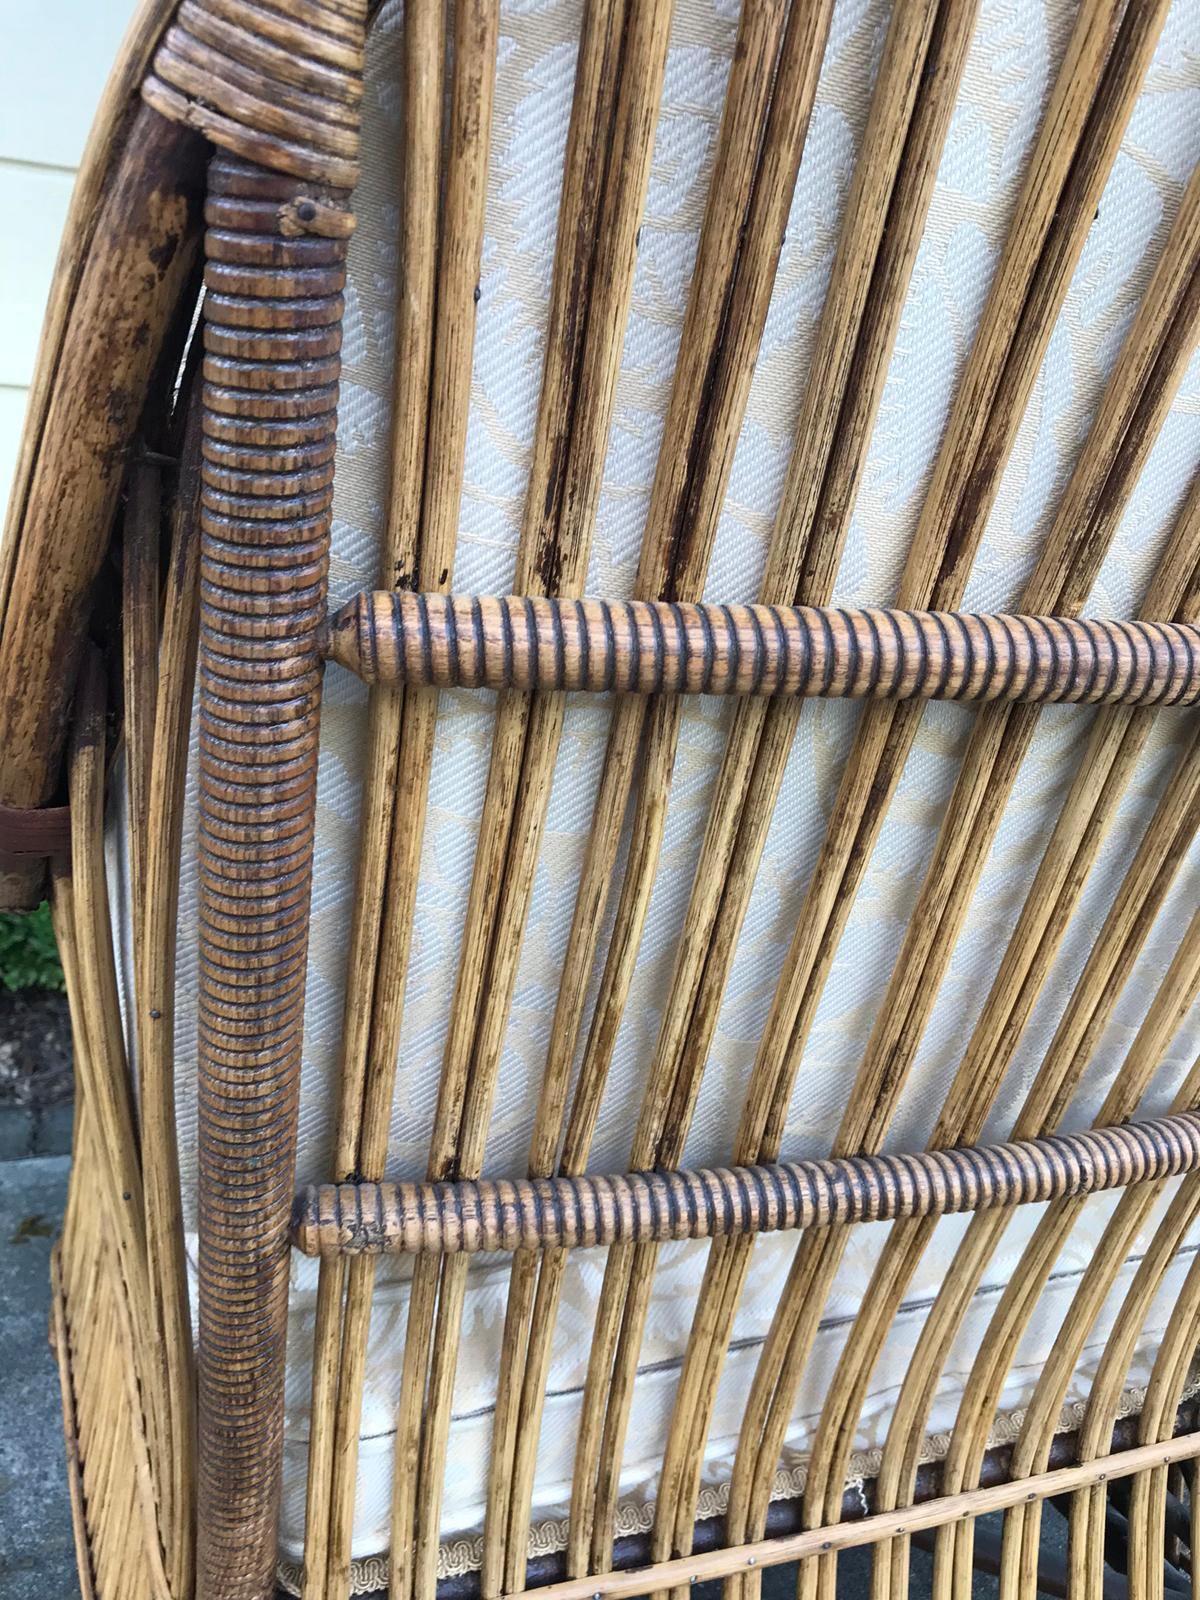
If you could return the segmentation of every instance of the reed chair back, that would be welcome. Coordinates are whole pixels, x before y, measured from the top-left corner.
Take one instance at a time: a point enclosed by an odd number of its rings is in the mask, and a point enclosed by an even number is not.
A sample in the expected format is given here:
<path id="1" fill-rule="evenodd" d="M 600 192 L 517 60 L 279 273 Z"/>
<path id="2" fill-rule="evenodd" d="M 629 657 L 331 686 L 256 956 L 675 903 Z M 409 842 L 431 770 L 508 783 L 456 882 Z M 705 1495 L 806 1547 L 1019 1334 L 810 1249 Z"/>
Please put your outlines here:
<path id="1" fill-rule="evenodd" d="M 1018 73 L 1004 150 L 980 157 L 965 134 L 1009 55 L 993 0 L 746 0 L 735 17 L 699 0 L 603 0 L 503 8 L 498 0 L 183 0 L 144 0 L 102 106 L 56 277 L 0 570 L 0 901 L 34 904 L 48 882 L 71 1001 L 79 1082 L 74 1178 L 56 1273 L 55 1319 L 85 1593 L 265 1600 L 280 1579 L 311 1600 L 384 1589 L 397 1600 L 658 1595 L 720 1577 L 733 1600 L 757 1600 L 765 1566 L 796 1561 L 801 1594 L 833 1600 L 843 1550 L 870 1547 L 874 1600 L 906 1594 L 914 1549 L 933 1549 L 935 1593 L 961 1600 L 990 1566 L 1007 1600 L 1173 1592 L 1195 1551 L 1198 1168 L 1200 460 L 1193 358 L 1200 326 L 1200 171 L 1189 111 L 1198 43 L 1186 0 L 1096 0 L 1017 7 L 1044 31 L 1042 90 Z M 1154 170 L 1160 216 L 1138 252 L 1122 162 Z M 1100 331 L 1088 322 L 1089 277 L 1120 246 Z M 1069 1518 L 1067 1563 L 1041 1548 L 1043 1506 Z M 1073 385 L 1072 409 L 1050 424 L 1056 374 Z"/>

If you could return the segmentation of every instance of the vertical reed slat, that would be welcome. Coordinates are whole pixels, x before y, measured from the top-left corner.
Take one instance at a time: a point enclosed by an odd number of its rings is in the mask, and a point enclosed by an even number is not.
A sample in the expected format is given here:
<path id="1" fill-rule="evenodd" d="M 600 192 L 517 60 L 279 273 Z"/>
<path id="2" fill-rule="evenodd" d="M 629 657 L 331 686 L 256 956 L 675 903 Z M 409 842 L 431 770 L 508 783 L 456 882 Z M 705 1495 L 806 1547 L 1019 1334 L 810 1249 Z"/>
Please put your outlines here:
<path id="1" fill-rule="evenodd" d="M 589 49 L 571 133 L 581 141 L 616 87 L 609 136 L 582 167 L 582 193 L 567 178 L 551 319 L 576 337 L 548 352 L 535 456 L 517 560 L 517 585 L 555 594 L 580 592 L 598 500 L 664 71 L 671 7 L 662 0 L 630 0 L 620 34 L 621 58 L 615 84 L 607 83 Z M 562 723 L 564 704 L 561 694 L 508 694 L 500 699 L 431 1147 L 430 1174 L 477 1174 L 481 1160 Z M 448 1259 L 442 1270 L 420 1462 L 416 1569 L 420 1592 L 431 1593 L 435 1582 L 438 1519 L 466 1273 L 465 1262 Z M 498 1573 L 503 1533 L 493 1521 L 489 1541 L 490 1571 Z M 607 55 L 615 41 L 602 32 L 594 37 Z M 598 154 L 606 160 L 603 177 L 592 168 Z M 571 224 L 582 237 L 583 260 Z M 587 286 L 586 313 L 578 297 Z"/>
<path id="2" fill-rule="evenodd" d="M 808 82 L 793 99 L 786 99 L 796 52 L 785 50 L 782 84 L 787 114 L 772 112 L 772 74 L 784 18 L 781 6 L 762 5 L 745 9 L 739 32 L 647 521 L 636 589 L 640 593 L 692 594 L 702 578 L 744 408 L 807 120 L 824 21 L 816 7 L 804 15 Z M 562 1274 L 561 1256 L 543 1263 L 515 1261 L 506 1320 L 489 1505 L 491 1527 L 507 1512 L 494 1559 L 485 1551 L 484 1594 L 496 1591 L 503 1553 L 505 1587 L 516 1588 L 524 1582 L 526 1533 L 547 1364 Z M 564 963 L 548 1055 L 531 1137 L 529 1172 L 533 1176 L 553 1171 L 564 1129 L 567 1087 L 645 715 L 643 707 L 620 707 L 612 724 Z M 643 772 L 643 792 L 665 791 L 670 777 L 648 751 Z M 597 1102 L 606 1064 L 590 1059 L 580 1078 Z M 644 818 L 633 834 L 645 841 Z"/>
<path id="3" fill-rule="evenodd" d="M 1094 108 L 1091 92 L 1116 20 L 1104 7 L 1084 7 L 1048 108 L 967 369 L 960 386 L 901 585 L 901 604 L 955 603 L 966 575 L 965 552 L 973 550 L 1054 318 L 1093 216 L 1096 198 L 1145 66 L 1137 38 L 1111 60 Z M 908 708 L 867 708 L 844 781 L 827 842 L 779 991 L 790 995 L 785 1011 L 772 1015 L 763 1050 L 783 1023 L 784 1060 L 796 1060 L 887 795 L 894 786 L 918 724 Z M 744 1503 L 755 1506 L 753 1527 L 759 1527 L 790 1404 L 786 1401 L 803 1366 L 816 1324 L 804 1273 L 814 1272 L 813 1293 L 820 1299 L 832 1278 L 832 1239 L 804 1267 L 798 1255 L 787 1312 L 772 1334 L 752 1392 L 744 1444 L 767 1424 L 751 1454 L 740 1450 L 731 1499 L 731 1524 L 740 1528 Z M 872 1134 L 871 1097 L 865 1093 L 851 1099 L 849 1121 L 865 1116 L 862 1128 L 842 1127 L 847 1149 Z M 976 436 L 994 409 L 997 435 L 982 451 Z M 975 470 L 984 459 L 991 465 L 981 485 Z M 851 865 L 850 875 L 829 869 L 840 859 Z M 787 1104 L 782 1094 L 775 1100 L 777 1122 Z"/>
<path id="4" fill-rule="evenodd" d="M 358 873 L 346 975 L 347 1008 L 344 1026 L 334 1161 L 337 1173 L 382 1176 L 398 1052 L 398 1038 L 428 779 L 437 696 L 376 687 L 370 696 Z M 411 0 L 404 22 L 405 129 L 402 213 L 403 281 L 397 312 L 390 494 L 380 557 L 381 582 L 389 587 L 418 582 L 422 569 L 422 512 L 435 336 L 439 258 L 441 150 L 446 12 L 441 0 Z M 347 1597 L 365 1357 L 374 1280 L 374 1266 L 336 1261 L 321 1264 L 314 1331 L 313 1378 L 302 1591 L 306 1600 Z M 452 562 L 441 517 L 439 543 L 429 544 L 429 559 L 437 575 Z M 452 314 L 472 318 L 459 283 Z M 410 853 L 392 860 L 392 839 L 410 842 Z"/>
<path id="5" fill-rule="evenodd" d="M 474 336 L 474 307 L 482 245 L 495 70 L 497 7 L 491 0 L 458 0 L 455 15 L 455 51 L 437 279 L 436 313 L 419 560 L 432 588 L 449 585 L 463 477 Z M 394 902 L 384 930 L 372 1028 L 364 1125 L 372 1142 L 371 1157 L 383 1160 L 403 1007 L 404 987 L 435 732 L 437 695 L 430 691 L 405 697 L 399 768 L 401 786 L 393 824 L 389 889 Z M 420 1530 L 418 1453 L 421 1444 L 428 1349 L 437 1288 L 437 1270 L 414 1273 L 401 1380 L 391 1513 L 390 1592 L 400 1600 L 412 1594 L 416 1578 L 414 1543 Z M 423 99 L 423 172 L 428 182 L 436 102 Z M 359 1290 L 361 1331 L 356 1333 L 355 1360 L 361 1360 L 369 1314 L 370 1278 L 364 1273 Z"/>
<path id="6" fill-rule="evenodd" d="M 837 256 L 813 360 L 813 374 L 797 428 L 797 440 L 763 582 L 764 599 L 793 599 L 803 564 L 803 550 L 831 450 L 876 255 L 932 29 L 934 6 L 896 10 L 862 144 L 872 157 L 857 164 L 848 202 L 846 232 Z M 631 1165 L 673 1164 L 675 1146 L 682 1140 L 691 1111 L 670 1105 L 682 1082 L 698 1083 L 699 1062 L 681 1077 L 678 1058 L 705 958 L 717 939 L 713 929 L 722 900 L 725 871 L 738 820 L 748 805 L 769 817 L 795 721 L 790 717 L 766 776 L 753 764 L 764 722 L 782 719 L 746 703 L 738 706 L 710 817 L 645 1095 Z M 572 1570 L 581 1570 L 586 1544 L 593 1569 L 609 1561 L 617 1482 L 635 1370 L 655 1261 L 653 1247 L 610 1250 L 589 1366 L 572 1501 Z M 747 800 L 746 786 L 753 772 L 757 786 L 753 803 Z M 843 527 L 824 540 L 827 546 L 845 536 Z"/>
<path id="7" fill-rule="evenodd" d="M 853 502 L 913 262 L 933 189 L 934 177 L 965 62 L 977 7 L 968 1 L 940 8 L 925 65 L 925 87 L 914 106 L 902 163 L 893 195 L 849 383 L 849 392 L 818 513 L 818 526 L 839 537 Z M 705 1445 L 715 1395 L 750 1252 L 743 1246 L 730 1251 L 720 1244 L 710 1252 L 675 1402 L 679 1425 L 673 1427 L 666 1451 L 656 1511 L 654 1547 L 659 1557 L 689 1549 Z M 740 1131 L 734 1150 L 758 1149 L 759 1139 Z"/>
<path id="8" fill-rule="evenodd" d="M 170 1418 L 171 1518 L 162 1512 L 163 1538 L 173 1597 L 188 1600 L 194 1580 L 195 1502 L 195 1378 L 175 1109 L 174 1048 L 177 929 L 185 786 L 199 624 L 199 560 L 200 420 L 199 385 L 193 372 L 183 391 L 184 426 L 180 430 L 181 461 L 168 514 L 169 558 L 163 587 L 162 630 L 149 715 L 154 719 L 147 773 L 143 896 L 133 904 L 136 960 L 134 1005 L 149 1284 Z"/>
<path id="9" fill-rule="evenodd" d="M 855 1089 L 885 1125 L 898 1098 L 934 1003 L 1007 800 L 1036 729 L 1037 707 L 987 707 L 976 720 L 930 863 L 868 1045 Z M 1138 472 L 1182 375 L 1193 323 L 1172 343 L 1175 316 L 1196 250 L 1190 208 L 1172 237 L 1108 387 L 1022 601 L 1074 612 L 1084 600 L 1133 488 Z M 851 1334 L 814 1443 L 809 1485 L 816 1517 L 836 1517 L 833 1483 L 849 1453 L 849 1437 L 874 1362 L 917 1260 L 882 1288 L 893 1263 L 886 1251 L 862 1314 Z M 903 1229 L 896 1249 L 920 1253 L 913 1230 Z M 958 1128 L 944 1130 L 953 1142 L 963 1136 Z"/>

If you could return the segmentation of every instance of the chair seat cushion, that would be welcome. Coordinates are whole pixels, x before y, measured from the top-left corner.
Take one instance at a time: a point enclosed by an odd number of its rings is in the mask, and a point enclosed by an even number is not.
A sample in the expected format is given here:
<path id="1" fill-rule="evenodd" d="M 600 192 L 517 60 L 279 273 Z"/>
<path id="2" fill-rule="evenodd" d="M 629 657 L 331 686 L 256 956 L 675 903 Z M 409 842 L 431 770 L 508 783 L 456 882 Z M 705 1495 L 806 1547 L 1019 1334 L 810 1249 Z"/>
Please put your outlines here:
<path id="1" fill-rule="evenodd" d="M 508 1258 L 476 1258 L 471 1269 L 445 1484 L 440 1572 L 448 1577 L 477 1567 L 509 1269 Z M 663 1247 L 642 1349 L 621 1479 L 620 1533 L 646 1532 L 707 1245 L 693 1240 Z M 530 1554 L 546 1554 L 564 1547 L 573 1463 L 595 1306 L 604 1270 L 604 1251 L 588 1250 L 572 1254 L 548 1381 L 534 1496 Z M 353 1555 L 359 1561 L 387 1549 L 399 1371 L 408 1303 L 408 1275 L 390 1264 L 376 1295 L 361 1434 Z M 721 1383 L 707 1447 L 700 1516 L 722 1512 L 747 1392 L 795 1247 L 794 1235 L 760 1238 Z M 856 1227 L 796 1400 L 774 1497 L 794 1498 L 804 1489 L 805 1459 L 836 1363 L 888 1225 Z M 941 1222 L 872 1377 L 855 1442 L 854 1478 L 872 1477 L 917 1336 L 969 1219 L 955 1216 Z M 991 1441 L 1008 1444 L 1118 1196 L 1092 1196 L 1054 1272 L 1004 1387 Z M 955 1341 L 931 1412 L 923 1460 L 943 1456 L 972 1360 L 1042 1207 L 1036 1205 L 1015 1215 Z M 315 1273 L 312 1262 L 297 1260 L 289 1345 L 289 1386 L 285 1454 L 284 1557 L 298 1562 L 301 1555 Z M 1063 1428 L 1077 1427 L 1095 1368 L 1135 1269 L 1137 1256 L 1168 1203 L 1165 1194 L 1090 1335 L 1066 1401 Z M 1138 1410 L 1155 1348 L 1200 1238 L 1199 1223 L 1170 1270 L 1143 1330 L 1128 1377 L 1125 1408 Z"/>

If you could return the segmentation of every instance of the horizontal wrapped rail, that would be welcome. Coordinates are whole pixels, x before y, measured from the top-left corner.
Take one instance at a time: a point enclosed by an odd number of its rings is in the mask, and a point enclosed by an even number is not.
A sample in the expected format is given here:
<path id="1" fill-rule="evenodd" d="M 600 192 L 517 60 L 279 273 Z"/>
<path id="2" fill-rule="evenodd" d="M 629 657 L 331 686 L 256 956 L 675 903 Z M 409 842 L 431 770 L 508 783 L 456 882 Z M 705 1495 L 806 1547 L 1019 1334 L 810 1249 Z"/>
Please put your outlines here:
<path id="1" fill-rule="evenodd" d="M 308 1187 L 297 1200 L 292 1240 L 307 1255 L 514 1251 L 698 1238 L 1010 1207 L 1173 1176 L 1200 1167 L 1200 1116 L 1182 1112 L 1171 1117 L 1007 1144 L 892 1155 L 797 1161 L 749 1167 L 542 1179 L 328 1184 Z"/>
<path id="2" fill-rule="evenodd" d="M 1200 699 L 1200 628 L 1190 624 L 888 610 L 562 599 L 530 596 L 484 597 L 383 591 L 358 594 L 331 618 L 328 656 L 369 682 L 471 687 L 673 693 L 1191 705 Z"/>

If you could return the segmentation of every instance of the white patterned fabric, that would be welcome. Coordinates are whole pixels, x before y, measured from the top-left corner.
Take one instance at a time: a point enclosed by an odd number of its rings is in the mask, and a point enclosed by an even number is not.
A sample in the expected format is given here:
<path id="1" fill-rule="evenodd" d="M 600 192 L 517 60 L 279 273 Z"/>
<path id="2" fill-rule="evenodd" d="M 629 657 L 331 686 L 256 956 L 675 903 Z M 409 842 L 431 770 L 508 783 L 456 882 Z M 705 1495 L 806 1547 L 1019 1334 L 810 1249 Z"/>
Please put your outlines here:
<path id="1" fill-rule="evenodd" d="M 984 0 L 835 590 L 837 601 L 886 603 L 893 595 L 926 480 L 1075 9 L 1067 0 Z M 499 594 L 510 588 L 540 382 L 555 222 L 582 0 L 504 0 L 456 589 Z M 1200 148 L 1200 7 L 1176 0 L 1061 315 L 967 590 L 969 608 L 1011 608 L 1039 547 Z M 623 598 L 631 591 L 737 22 L 736 0 L 678 0 L 587 593 Z M 885 0 L 839 0 L 761 352 L 706 587 L 707 598 L 746 601 L 756 593 L 889 10 Z M 330 598 L 374 587 L 385 492 L 397 251 L 402 8 L 389 0 L 374 26 L 366 98 L 366 163 L 350 260 Z M 827 1153 L 926 866 L 972 720 L 966 708 L 930 706 L 833 964 L 792 1099 L 783 1149 L 793 1156 Z M 390 1174 L 414 1177 L 424 1169 L 488 760 L 493 699 L 466 691 L 443 693 L 391 1137 Z M 685 1164 L 728 1161 L 735 1117 L 860 709 L 846 702 L 805 708 L 700 1092 Z M 887 1144 L 894 1150 L 925 1145 L 1091 726 L 1092 711 L 1047 709 L 990 856 Z M 522 1172 L 610 713 L 603 699 L 571 698 L 484 1163 L 489 1176 Z M 329 1177 L 348 933 L 354 888 L 365 719 L 361 688 L 335 668 L 326 679 L 298 1179 Z M 686 706 L 659 874 L 592 1155 L 593 1170 L 622 1172 L 732 706 L 698 699 Z M 1181 747 L 1185 713 L 1162 713 L 1021 1046 L 985 1136 L 1002 1139 L 1058 1022 L 1098 927 Z M 450 1443 L 443 1535 L 468 1541 L 442 1560 L 449 1571 L 480 1529 L 509 1263 L 485 1258 L 472 1263 Z M 1104 616 L 1133 615 L 1200 457 L 1200 360 L 1187 376 L 1085 609 Z M 622 1470 L 622 1493 L 634 1507 L 651 1498 L 706 1244 L 663 1249 Z M 353 1555 L 384 1551 L 408 1282 L 404 1264 L 384 1264 L 371 1332 Z M 535 1522 L 563 1517 L 602 1253 L 573 1254 L 551 1368 L 534 1506 Z M 1091 1122 L 1165 969 L 1200 889 L 1200 850 L 1182 868 L 1065 1121 L 1072 1128 Z M 714 1415 L 705 1484 L 720 1499 L 751 1375 L 796 1241 L 761 1239 Z M 283 1547 L 294 1558 L 302 1543 L 315 1265 L 295 1260 L 289 1340 Z M 856 1229 L 796 1406 L 785 1465 L 801 1460 L 847 1327 L 858 1306 L 884 1230 Z M 871 1383 L 857 1446 L 862 1453 L 880 1445 L 911 1343 L 966 1224 L 943 1220 Z M 1004 1393 L 1006 1411 L 1024 1403 L 1113 1202 L 1095 1196 L 1065 1252 Z M 196 872 L 188 859 L 181 896 L 178 1025 L 181 1159 L 189 1206 L 195 1191 Z M 1030 1207 L 1013 1219 L 943 1376 L 931 1428 L 948 1429 L 974 1352 L 1037 1214 Z M 1200 1047 L 1200 1013 L 1191 1014 L 1142 1108 L 1160 1112 Z M 1149 1320 L 1129 1383 L 1140 1383 L 1185 1262 L 1177 1263 Z M 1069 1398 L 1079 1400 L 1132 1267 L 1094 1332 Z"/>

